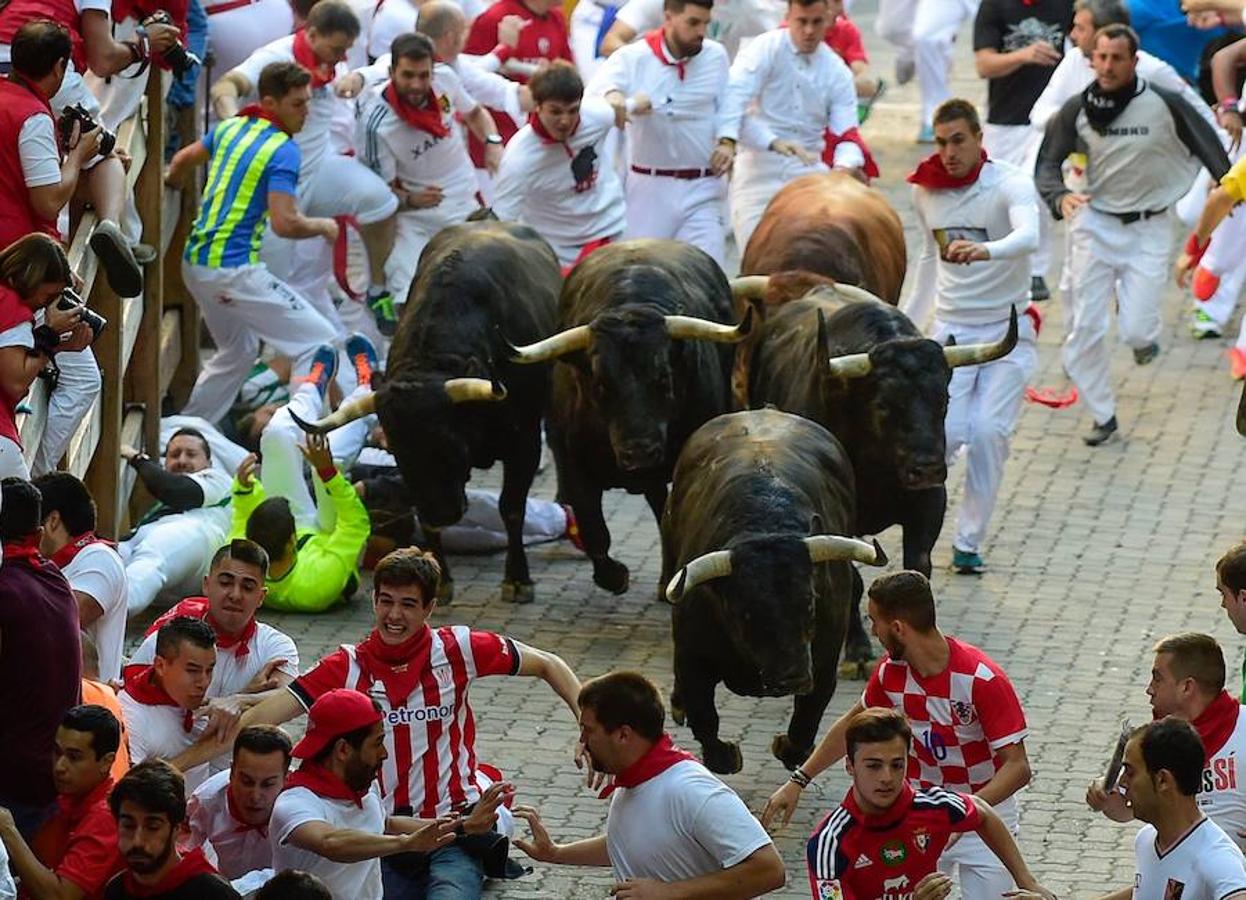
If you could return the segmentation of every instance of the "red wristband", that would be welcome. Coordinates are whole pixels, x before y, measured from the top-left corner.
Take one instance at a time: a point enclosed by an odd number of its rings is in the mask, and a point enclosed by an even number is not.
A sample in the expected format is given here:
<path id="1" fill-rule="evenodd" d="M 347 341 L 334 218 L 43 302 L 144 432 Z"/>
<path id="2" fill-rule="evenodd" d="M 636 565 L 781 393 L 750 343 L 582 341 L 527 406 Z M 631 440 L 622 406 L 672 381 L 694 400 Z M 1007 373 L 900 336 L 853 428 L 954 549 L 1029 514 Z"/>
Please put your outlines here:
<path id="1" fill-rule="evenodd" d="M 325 469 L 318 469 L 317 472 L 322 482 L 327 482 L 338 474 L 338 470 L 335 465 Z"/>
<path id="2" fill-rule="evenodd" d="M 499 59 L 500 62 L 504 63 L 510 58 L 514 51 L 512 48 L 504 44 L 500 43 L 490 52 Z"/>
<path id="3" fill-rule="evenodd" d="M 1189 257 L 1191 266 L 1196 265 L 1201 259 L 1209 247 L 1211 242 L 1211 238 L 1200 244 L 1196 233 L 1191 233 L 1186 242 L 1184 250 L 1185 254 Z"/>

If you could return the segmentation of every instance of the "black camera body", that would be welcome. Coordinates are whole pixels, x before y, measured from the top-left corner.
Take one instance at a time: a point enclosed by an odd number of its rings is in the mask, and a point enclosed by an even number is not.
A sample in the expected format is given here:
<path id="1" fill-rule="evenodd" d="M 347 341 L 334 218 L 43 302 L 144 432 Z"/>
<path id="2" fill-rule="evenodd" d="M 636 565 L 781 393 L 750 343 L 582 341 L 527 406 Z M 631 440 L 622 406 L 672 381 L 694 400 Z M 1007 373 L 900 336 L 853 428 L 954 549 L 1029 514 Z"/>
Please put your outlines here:
<path id="1" fill-rule="evenodd" d="M 174 76 L 179 79 L 193 66 L 201 64 L 201 60 L 194 54 L 190 52 L 179 42 L 175 42 L 171 47 L 161 53 L 161 57 L 169 66 Z M 172 18 L 165 10 L 159 10 L 142 20 L 140 24 L 144 27 L 154 24 L 167 25 L 174 25 Z"/>
<path id="2" fill-rule="evenodd" d="M 64 107 L 59 123 L 60 136 L 62 145 L 67 148 L 72 136 L 74 122 L 79 123 L 79 134 L 84 134 L 94 129 L 100 125 L 86 108 L 80 104 Z M 116 146 L 116 135 L 102 127 L 99 139 L 98 155 L 103 156 L 108 156 Z"/>
<path id="3" fill-rule="evenodd" d="M 81 306 L 80 320 L 92 330 L 92 343 L 97 339 L 108 324 L 106 318 L 87 307 L 81 297 L 71 288 L 64 288 L 56 305 L 59 310 L 66 311 Z"/>

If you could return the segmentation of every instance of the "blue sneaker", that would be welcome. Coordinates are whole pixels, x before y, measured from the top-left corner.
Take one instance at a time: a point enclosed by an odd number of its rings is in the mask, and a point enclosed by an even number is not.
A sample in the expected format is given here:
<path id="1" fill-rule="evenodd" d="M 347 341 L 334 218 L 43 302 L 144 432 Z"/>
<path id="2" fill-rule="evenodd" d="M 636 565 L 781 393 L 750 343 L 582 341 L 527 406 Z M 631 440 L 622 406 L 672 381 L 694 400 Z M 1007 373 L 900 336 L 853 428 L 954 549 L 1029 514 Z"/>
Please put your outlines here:
<path id="1" fill-rule="evenodd" d="M 330 385 L 336 376 L 338 364 L 338 351 L 330 345 L 321 345 L 315 352 L 309 372 L 305 379 L 305 381 L 315 384 L 323 402 L 327 394 Z"/>
<path id="2" fill-rule="evenodd" d="M 354 367 L 357 381 L 361 385 L 371 385 L 373 375 L 379 366 L 379 359 L 377 351 L 372 342 L 362 333 L 356 332 L 348 337 L 345 343 L 345 352 Z"/>
<path id="3" fill-rule="evenodd" d="M 952 568 L 959 574 L 982 574 L 986 568 L 984 561 L 977 552 L 963 551 L 954 547 Z"/>
<path id="4" fill-rule="evenodd" d="M 935 141 L 933 126 L 929 124 L 925 124 L 920 129 L 916 141 L 919 144 L 933 144 Z"/>

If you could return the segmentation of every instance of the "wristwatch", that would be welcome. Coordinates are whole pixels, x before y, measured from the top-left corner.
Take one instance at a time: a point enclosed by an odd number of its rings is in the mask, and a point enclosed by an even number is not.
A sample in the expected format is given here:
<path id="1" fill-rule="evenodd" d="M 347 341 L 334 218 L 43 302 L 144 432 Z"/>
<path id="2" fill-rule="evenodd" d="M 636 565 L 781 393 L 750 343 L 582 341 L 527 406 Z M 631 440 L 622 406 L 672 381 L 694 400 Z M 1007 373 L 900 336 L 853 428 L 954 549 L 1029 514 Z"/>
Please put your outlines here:
<path id="1" fill-rule="evenodd" d="M 504 143 L 501 134 L 494 133 L 486 136 L 484 140 L 487 145 L 500 146 Z"/>

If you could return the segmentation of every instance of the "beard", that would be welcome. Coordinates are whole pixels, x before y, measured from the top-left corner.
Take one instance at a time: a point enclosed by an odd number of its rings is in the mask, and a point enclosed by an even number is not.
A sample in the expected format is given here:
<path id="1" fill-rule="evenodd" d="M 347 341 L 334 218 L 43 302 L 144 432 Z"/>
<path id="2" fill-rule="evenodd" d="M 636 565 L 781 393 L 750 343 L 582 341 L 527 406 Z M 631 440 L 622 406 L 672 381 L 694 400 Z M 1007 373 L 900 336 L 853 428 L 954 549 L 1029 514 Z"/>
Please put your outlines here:
<path id="1" fill-rule="evenodd" d="M 134 873 L 140 875 L 148 875 L 157 872 L 166 864 L 174 849 L 174 838 L 171 832 L 166 845 L 162 852 L 156 856 L 140 850 L 133 850 L 125 854 L 125 861 L 129 869 Z"/>
<path id="2" fill-rule="evenodd" d="M 380 766 L 370 766 L 362 761 L 363 760 L 356 756 L 347 762 L 343 776 L 343 780 L 351 790 L 362 792 L 367 790 L 375 779 L 379 770 Z"/>
<path id="3" fill-rule="evenodd" d="M 672 37 L 667 39 L 671 51 L 675 54 L 677 59 L 685 59 L 699 53 L 703 46 L 703 41 L 698 41 L 691 43 L 683 43 Z"/>

